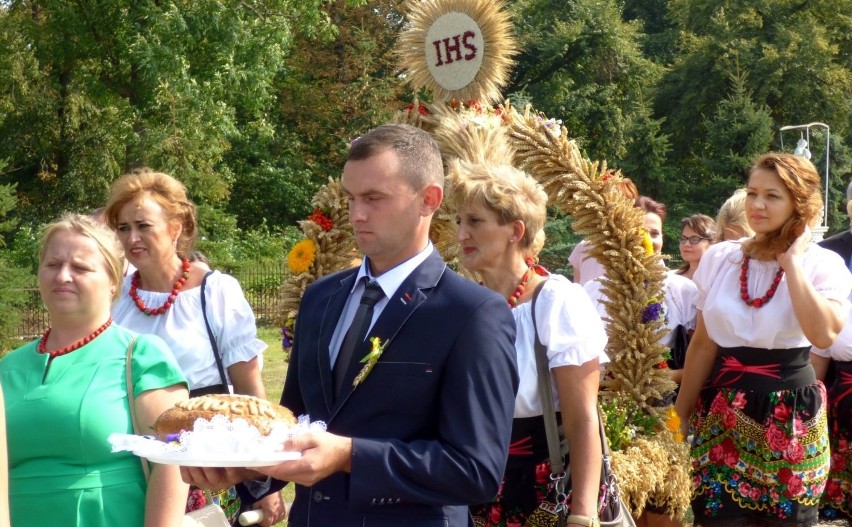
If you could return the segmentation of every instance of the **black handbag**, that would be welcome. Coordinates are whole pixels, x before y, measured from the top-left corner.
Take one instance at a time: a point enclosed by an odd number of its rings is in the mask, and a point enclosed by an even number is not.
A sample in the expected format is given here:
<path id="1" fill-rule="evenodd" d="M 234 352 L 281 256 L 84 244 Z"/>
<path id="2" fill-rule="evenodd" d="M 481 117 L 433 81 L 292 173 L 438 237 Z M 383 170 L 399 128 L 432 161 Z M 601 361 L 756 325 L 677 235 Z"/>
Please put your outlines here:
<path id="1" fill-rule="evenodd" d="M 685 364 L 685 358 L 689 343 L 689 333 L 685 326 L 679 323 L 672 332 L 674 337 L 670 350 L 671 350 L 671 358 L 668 362 L 669 368 L 675 370 L 683 369 Z"/>
<path id="2" fill-rule="evenodd" d="M 550 483 L 547 496 L 539 506 L 526 520 L 525 527 L 563 527 L 567 524 L 570 493 L 570 464 L 566 467 L 563 460 L 563 454 L 560 444 L 556 414 L 553 402 L 551 373 L 549 368 L 546 348 L 541 342 L 538 335 L 535 311 L 536 300 L 546 280 L 539 284 L 534 292 L 531 304 L 531 313 L 535 336 L 535 350 L 539 395 L 541 400 L 551 468 Z M 602 448 L 602 465 L 598 516 L 602 527 L 636 527 L 635 522 L 619 493 L 618 480 L 611 468 L 611 453 L 598 407 L 599 426 Z"/>

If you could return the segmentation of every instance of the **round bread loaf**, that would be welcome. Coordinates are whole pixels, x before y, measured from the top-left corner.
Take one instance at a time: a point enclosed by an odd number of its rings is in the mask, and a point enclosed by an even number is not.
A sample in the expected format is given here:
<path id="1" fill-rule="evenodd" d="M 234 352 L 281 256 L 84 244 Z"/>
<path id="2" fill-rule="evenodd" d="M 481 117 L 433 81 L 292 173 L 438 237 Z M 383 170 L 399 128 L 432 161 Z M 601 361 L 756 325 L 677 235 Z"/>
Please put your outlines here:
<path id="1" fill-rule="evenodd" d="M 216 415 L 222 415 L 232 420 L 239 418 L 245 419 L 249 424 L 255 426 L 262 435 L 268 435 L 274 424 L 279 423 L 289 426 L 295 425 L 297 421 L 292 412 L 284 407 L 256 397 L 245 395 L 236 395 L 213 394 L 192 398 L 178 403 L 172 408 L 161 414 L 154 424 L 154 432 L 158 439 L 163 440 L 168 435 L 192 430 L 195 422 L 199 418 L 210 420 Z"/>

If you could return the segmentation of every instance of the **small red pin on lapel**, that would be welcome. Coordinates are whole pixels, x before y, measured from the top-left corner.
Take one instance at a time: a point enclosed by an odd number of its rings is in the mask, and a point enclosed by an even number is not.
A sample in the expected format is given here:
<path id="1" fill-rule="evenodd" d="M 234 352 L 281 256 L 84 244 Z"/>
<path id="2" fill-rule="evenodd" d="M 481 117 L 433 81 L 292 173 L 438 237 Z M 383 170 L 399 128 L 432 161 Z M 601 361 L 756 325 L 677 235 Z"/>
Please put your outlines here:
<path id="1" fill-rule="evenodd" d="M 403 296 L 404 298 L 401 297 L 400 300 L 403 304 L 404 305 L 405 305 L 412 300 L 412 296 L 407 292 L 405 292 Z"/>

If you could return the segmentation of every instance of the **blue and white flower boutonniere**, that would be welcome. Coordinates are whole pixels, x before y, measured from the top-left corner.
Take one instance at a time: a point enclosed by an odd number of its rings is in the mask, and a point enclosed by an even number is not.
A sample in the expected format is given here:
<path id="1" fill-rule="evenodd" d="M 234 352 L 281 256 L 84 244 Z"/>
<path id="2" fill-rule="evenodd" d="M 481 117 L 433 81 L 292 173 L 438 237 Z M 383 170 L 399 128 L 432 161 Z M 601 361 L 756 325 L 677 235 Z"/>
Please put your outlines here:
<path id="1" fill-rule="evenodd" d="M 353 381 L 353 387 L 357 387 L 360 383 L 364 381 L 371 371 L 381 356 L 385 348 L 387 347 L 389 340 L 382 342 L 379 337 L 372 337 L 370 340 L 372 347 L 370 352 L 362 358 L 360 362 L 365 364 Z"/>

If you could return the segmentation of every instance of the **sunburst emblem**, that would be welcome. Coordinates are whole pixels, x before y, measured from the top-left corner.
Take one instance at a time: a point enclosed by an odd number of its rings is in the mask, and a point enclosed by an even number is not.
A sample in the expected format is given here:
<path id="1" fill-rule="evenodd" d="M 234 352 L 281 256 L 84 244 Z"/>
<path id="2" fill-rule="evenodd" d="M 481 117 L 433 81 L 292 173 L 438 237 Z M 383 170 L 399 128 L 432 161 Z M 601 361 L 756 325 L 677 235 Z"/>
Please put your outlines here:
<path id="1" fill-rule="evenodd" d="M 409 0 L 405 6 L 410 27 L 400 35 L 398 51 L 401 67 L 409 84 L 415 89 L 425 88 L 432 92 L 436 101 L 455 99 L 462 101 L 476 100 L 489 104 L 500 101 L 502 88 L 506 85 L 517 49 L 511 30 L 511 22 L 504 0 Z"/>

